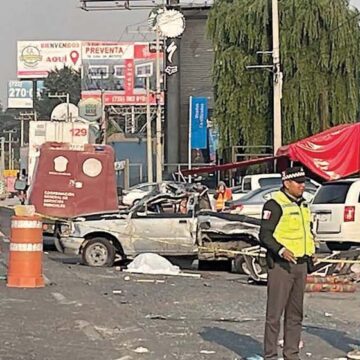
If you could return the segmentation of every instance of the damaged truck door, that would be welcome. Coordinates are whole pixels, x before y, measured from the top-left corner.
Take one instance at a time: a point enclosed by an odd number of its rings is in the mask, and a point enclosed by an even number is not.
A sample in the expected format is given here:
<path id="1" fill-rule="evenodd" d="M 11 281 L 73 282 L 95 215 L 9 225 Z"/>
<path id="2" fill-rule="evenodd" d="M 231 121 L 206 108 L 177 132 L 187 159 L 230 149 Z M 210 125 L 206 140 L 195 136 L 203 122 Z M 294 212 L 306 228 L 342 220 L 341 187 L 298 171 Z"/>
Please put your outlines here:
<path id="1" fill-rule="evenodd" d="M 197 252 L 196 245 L 196 240 L 194 234 L 194 228 L 196 228 L 196 221 L 192 211 L 186 214 L 184 214 L 174 211 L 175 207 L 175 203 L 156 203 L 156 211 L 135 212 L 132 217 L 133 233 L 133 243 L 136 253 L 153 252 L 163 255 L 174 255 L 178 256 L 193 255 Z"/>

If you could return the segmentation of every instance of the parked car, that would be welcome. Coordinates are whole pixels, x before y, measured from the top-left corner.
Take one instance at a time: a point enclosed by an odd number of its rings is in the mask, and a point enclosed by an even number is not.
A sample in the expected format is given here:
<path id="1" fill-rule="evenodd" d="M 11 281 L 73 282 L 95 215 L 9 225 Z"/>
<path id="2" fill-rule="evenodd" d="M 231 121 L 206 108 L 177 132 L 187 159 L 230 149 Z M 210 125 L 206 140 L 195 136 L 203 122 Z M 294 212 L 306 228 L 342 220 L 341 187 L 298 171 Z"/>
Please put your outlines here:
<path id="1" fill-rule="evenodd" d="M 213 260 L 217 258 L 235 258 L 233 253 L 225 254 L 221 252 L 217 253 L 215 245 L 222 249 L 236 250 L 256 243 L 259 229 L 259 222 L 255 219 L 246 219 L 242 216 L 229 214 L 219 214 L 210 210 L 210 200 L 207 194 L 207 188 L 199 184 L 173 184 L 167 183 L 162 189 L 153 191 L 128 210 L 111 213 L 103 213 L 78 217 L 61 224 L 60 241 L 65 253 L 80 254 L 84 263 L 91 266 L 111 266 L 116 258 L 120 259 L 131 258 L 141 253 L 151 252 L 166 256 L 188 256 L 197 257 L 201 260 Z M 186 199 L 186 211 L 181 210 L 179 205 L 184 205 L 184 199 Z M 201 251 L 204 257 L 198 256 Z"/>
<path id="2" fill-rule="evenodd" d="M 157 187 L 157 183 L 141 183 L 129 188 L 128 190 L 123 190 L 122 193 L 122 202 L 124 205 L 131 206 L 135 204 L 145 196 L 155 189 Z"/>
<path id="3" fill-rule="evenodd" d="M 311 210 L 314 218 L 315 226 L 316 240 L 326 243 L 330 250 L 348 250 L 352 244 L 360 244 L 360 178 L 349 178 L 349 179 L 327 182 L 322 185 L 317 192 L 311 204 Z"/>
<path id="4" fill-rule="evenodd" d="M 232 188 L 233 200 L 236 200 L 244 196 L 248 193 L 256 189 L 267 186 L 272 186 L 270 185 L 276 186 L 281 184 L 281 175 L 278 173 L 273 173 L 271 174 L 261 174 L 247 175 L 242 178 L 241 184 L 236 186 Z"/>
<path id="5" fill-rule="evenodd" d="M 248 193 L 254 190 L 265 187 L 281 187 L 282 183 L 281 174 L 277 173 L 270 174 L 262 174 L 248 175 L 243 178 L 241 185 L 236 186 L 232 188 L 233 200 L 240 199 Z M 316 188 L 321 185 L 312 179 L 307 178 L 306 183 L 306 188 Z"/>
<path id="6" fill-rule="evenodd" d="M 232 213 L 236 213 L 253 217 L 261 219 L 261 214 L 264 203 L 272 197 L 275 192 L 279 191 L 279 186 L 265 186 L 252 191 L 237 200 L 230 201 L 225 204 L 226 209 Z M 316 187 L 307 183 L 306 188 L 303 197 L 309 202 L 311 201 L 316 191 Z"/>

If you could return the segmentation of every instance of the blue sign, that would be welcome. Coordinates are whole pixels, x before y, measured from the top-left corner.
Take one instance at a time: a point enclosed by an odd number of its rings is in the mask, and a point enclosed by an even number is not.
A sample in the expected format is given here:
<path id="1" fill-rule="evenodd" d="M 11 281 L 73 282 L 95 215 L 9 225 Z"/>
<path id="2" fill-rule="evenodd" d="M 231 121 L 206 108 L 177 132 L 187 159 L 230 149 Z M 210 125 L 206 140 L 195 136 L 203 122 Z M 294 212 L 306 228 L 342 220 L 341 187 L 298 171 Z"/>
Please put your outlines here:
<path id="1" fill-rule="evenodd" d="M 207 149 L 207 126 L 208 106 L 208 102 L 207 98 L 203 97 L 190 97 L 190 114 L 191 136 L 191 149 Z"/>
<path id="2" fill-rule="evenodd" d="M 8 81 L 8 108 L 33 108 L 33 81 Z M 44 81 L 37 81 L 37 93 L 39 99 L 44 88 Z"/>
<path id="3" fill-rule="evenodd" d="M 32 81 L 8 81 L 8 108 L 33 108 L 33 99 L 32 95 L 33 91 L 33 85 Z"/>

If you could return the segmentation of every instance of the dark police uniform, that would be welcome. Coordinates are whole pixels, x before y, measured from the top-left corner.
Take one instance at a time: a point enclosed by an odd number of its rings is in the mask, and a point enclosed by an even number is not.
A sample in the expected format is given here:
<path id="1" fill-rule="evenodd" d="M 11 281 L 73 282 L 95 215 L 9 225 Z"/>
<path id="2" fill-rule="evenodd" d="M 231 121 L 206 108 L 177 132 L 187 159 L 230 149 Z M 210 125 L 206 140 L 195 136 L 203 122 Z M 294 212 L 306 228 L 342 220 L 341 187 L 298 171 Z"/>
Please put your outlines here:
<path id="1" fill-rule="evenodd" d="M 311 230 L 311 217 L 309 207 L 303 198 L 297 199 L 293 197 L 283 188 L 274 195 L 272 199 L 266 202 L 263 208 L 260 235 L 260 241 L 267 250 L 268 275 L 267 294 L 267 303 L 264 346 L 264 359 L 277 359 L 278 339 L 280 328 L 280 319 L 284 312 L 284 345 L 283 354 L 285 360 L 298 360 L 303 313 L 303 302 L 308 264 L 315 251 L 315 247 Z M 283 180 L 289 179 L 303 183 L 306 177 L 301 168 L 289 168 L 283 174 Z M 286 249 L 291 251 L 297 259 L 296 264 L 288 262 L 281 256 Z"/>

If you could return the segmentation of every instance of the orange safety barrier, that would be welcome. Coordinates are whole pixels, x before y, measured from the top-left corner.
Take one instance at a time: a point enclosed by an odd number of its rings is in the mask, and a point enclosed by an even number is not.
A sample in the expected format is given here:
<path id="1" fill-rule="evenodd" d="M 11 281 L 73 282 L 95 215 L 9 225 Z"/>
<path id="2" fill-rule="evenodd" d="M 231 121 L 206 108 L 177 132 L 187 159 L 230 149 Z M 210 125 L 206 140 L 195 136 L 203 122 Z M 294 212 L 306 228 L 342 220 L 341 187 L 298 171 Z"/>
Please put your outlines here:
<path id="1" fill-rule="evenodd" d="M 43 241 L 42 238 L 42 224 L 41 217 L 36 215 L 32 216 L 13 216 L 11 220 L 11 236 L 10 243 L 8 267 L 7 286 L 10 287 L 31 288 L 44 287 L 44 279 L 42 273 Z"/>
<path id="2" fill-rule="evenodd" d="M 307 285 L 306 283 L 305 291 L 308 292 L 341 292 L 352 293 L 356 291 L 356 286 L 352 284 L 320 284 L 322 283 L 314 284 L 308 283 Z"/>
<path id="3" fill-rule="evenodd" d="M 323 276 L 318 276 L 308 275 L 306 281 L 309 284 L 350 284 L 354 281 L 350 278 L 352 277 L 342 275 L 336 276 L 332 276 L 332 275 L 321 277 Z"/>

